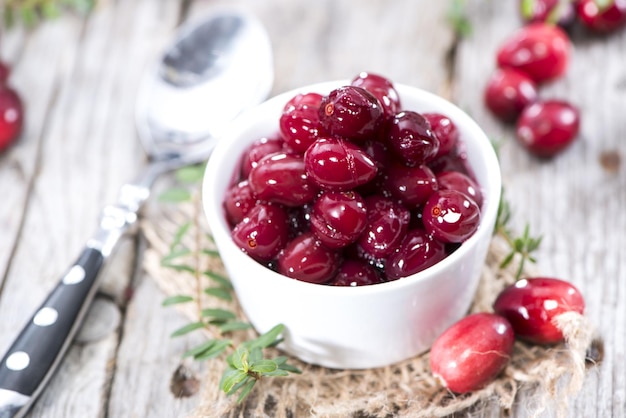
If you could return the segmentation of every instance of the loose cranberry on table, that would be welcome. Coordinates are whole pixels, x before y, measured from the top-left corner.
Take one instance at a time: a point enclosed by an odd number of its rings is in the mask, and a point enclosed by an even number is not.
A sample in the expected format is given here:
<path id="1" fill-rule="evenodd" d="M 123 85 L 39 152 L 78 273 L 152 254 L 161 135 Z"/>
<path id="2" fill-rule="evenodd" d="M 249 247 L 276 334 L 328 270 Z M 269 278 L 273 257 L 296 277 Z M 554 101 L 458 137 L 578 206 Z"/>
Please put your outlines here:
<path id="1" fill-rule="evenodd" d="M 557 24 L 563 27 L 570 25 L 573 21 L 575 17 L 574 2 L 567 0 L 520 0 L 519 4 L 520 8 L 520 14 L 523 20 L 528 23 L 541 22 L 552 24 Z"/>
<path id="2" fill-rule="evenodd" d="M 319 110 L 319 120 L 324 133 L 349 139 L 357 142 L 361 142 L 366 139 L 375 137 L 384 122 L 384 113 L 381 103 L 373 94 L 361 87 L 345 86 L 334 90 L 322 99 Z"/>
<path id="3" fill-rule="evenodd" d="M 307 232 L 302 234 L 290 241 L 280 253 L 277 259 L 277 268 L 279 273 L 298 280 L 319 284 L 328 282 L 335 276 L 340 266 L 341 258 L 337 252 L 328 248 L 321 243 L 312 232 Z"/>
<path id="4" fill-rule="evenodd" d="M 422 213 L 422 220 L 427 231 L 436 239 L 445 243 L 461 243 L 470 237 L 477 229 L 480 222 L 480 209 L 474 201 L 465 194 L 455 190 L 440 190 L 433 193 L 424 206 Z"/>
<path id="5" fill-rule="evenodd" d="M 514 333 L 510 323 L 503 317 L 489 313 L 477 313 L 465 317 L 454 324 L 440 335 L 431 347 L 430 356 L 430 365 L 433 376 L 438 379 L 443 386 L 456 393 L 466 393 L 480 389 L 495 379 L 508 363 L 512 354 L 514 339 Z"/>
<path id="6" fill-rule="evenodd" d="M 382 76 L 375 74 L 366 72 L 362 72 L 350 82 L 352 86 L 354 86 L 363 88 L 373 94 L 379 101 L 383 108 L 385 116 L 388 118 L 393 116 L 401 110 L 401 104 L 399 96 L 392 83 L 390 80 Z"/>
<path id="7" fill-rule="evenodd" d="M 578 289 L 571 284 L 560 279 L 539 277 L 520 280 L 503 290 L 499 295 L 494 303 L 494 309 L 496 313 L 508 319 L 512 326 L 517 337 L 534 343 L 545 344 L 557 343 L 563 340 L 563 333 L 556 325 L 554 320 L 558 315 L 568 312 L 584 313 L 585 304 L 583 298 Z"/>
<path id="8" fill-rule="evenodd" d="M 611 1 L 603 8 L 597 0 L 579 0 L 576 5 L 576 12 L 579 19 L 584 25 L 595 32 L 606 33 L 616 30 L 626 25 L 626 1 L 622 0 L 615 0 Z"/>
<path id="9" fill-rule="evenodd" d="M 537 100 L 538 94 L 537 86 L 533 79 L 521 71 L 511 68 L 499 68 L 490 77 L 486 86 L 484 96 L 484 101 L 488 109 L 498 118 L 504 122 L 514 122 L 525 107 Z"/>
<path id="10" fill-rule="evenodd" d="M 520 143 L 536 156 L 546 158 L 552 157 L 561 152 L 572 143 L 578 134 L 580 126 L 580 112 L 576 107 L 569 103 L 557 100 L 548 100 L 535 103 L 525 108 L 517 122 L 516 135 Z"/>
<path id="11" fill-rule="evenodd" d="M 544 23 L 532 23 L 519 29 L 506 39 L 497 52 L 497 65 L 502 68 L 513 68 L 524 72 L 537 83 L 548 81 L 556 78 L 564 74 L 567 68 L 571 47 L 571 43 L 567 35 L 563 30 L 556 26 Z"/>
<path id="12" fill-rule="evenodd" d="M 0 84 L 0 152 L 7 148 L 17 139 L 21 132 L 23 124 L 23 107 L 21 99 L 15 90 L 5 84 Z"/>

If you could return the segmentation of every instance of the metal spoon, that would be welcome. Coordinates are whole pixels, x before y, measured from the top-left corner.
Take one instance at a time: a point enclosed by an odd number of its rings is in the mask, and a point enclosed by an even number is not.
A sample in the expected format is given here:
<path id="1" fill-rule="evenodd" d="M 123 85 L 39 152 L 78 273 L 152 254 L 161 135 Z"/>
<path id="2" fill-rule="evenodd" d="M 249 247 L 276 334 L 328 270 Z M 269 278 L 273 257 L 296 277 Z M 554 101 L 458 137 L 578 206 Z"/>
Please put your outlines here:
<path id="1" fill-rule="evenodd" d="M 201 19 L 184 25 L 178 30 L 172 43 L 141 84 L 137 102 L 136 120 L 139 136 L 152 161 L 137 181 L 122 186 L 117 203 L 104 208 L 97 231 L 87 244 L 76 262 L 71 266 L 16 339 L 0 363 L 0 418 L 20 417 L 25 414 L 57 368 L 78 330 L 97 288 L 100 270 L 122 236 L 136 231 L 138 212 L 149 196 L 151 186 L 159 175 L 176 168 L 207 160 L 221 132 L 238 113 L 264 99 L 269 92 L 273 81 L 272 53 L 268 36 L 258 20 L 243 12 L 231 9 L 220 9 Z"/>

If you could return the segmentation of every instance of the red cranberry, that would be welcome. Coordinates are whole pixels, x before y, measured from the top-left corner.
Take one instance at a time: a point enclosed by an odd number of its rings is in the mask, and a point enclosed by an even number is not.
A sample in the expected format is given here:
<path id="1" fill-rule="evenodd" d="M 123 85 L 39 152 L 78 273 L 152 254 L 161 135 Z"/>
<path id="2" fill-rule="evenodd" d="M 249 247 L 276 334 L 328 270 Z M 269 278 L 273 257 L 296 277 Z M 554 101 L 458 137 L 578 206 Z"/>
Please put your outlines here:
<path id="1" fill-rule="evenodd" d="M 335 286 L 348 286 L 352 287 L 370 285 L 380 283 L 382 282 L 380 274 L 377 269 L 370 265 L 360 261 L 348 259 L 346 259 L 342 264 L 336 276 L 329 284 Z"/>
<path id="2" fill-rule="evenodd" d="M 438 140 L 439 146 L 438 151 L 435 156 L 435 158 L 445 155 L 452 151 L 455 147 L 459 138 L 459 132 L 455 124 L 447 116 L 437 113 L 424 113 L 423 116 L 427 119 L 431 126 L 432 131 Z"/>
<path id="3" fill-rule="evenodd" d="M 470 170 L 467 161 L 467 156 L 464 145 L 460 140 L 454 149 L 447 154 L 438 157 L 428 163 L 428 167 L 436 174 L 447 171 L 457 171 L 469 175 Z"/>
<path id="4" fill-rule="evenodd" d="M 315 141 L 317 137 L 320 122 L 318 112 L 322 96 L 316 93 L 310 93 L 306 94 L 300 94 L 291 99 L 285 106 L 279 121 L 280 130 L 285 140 L 286 145 L 293 150 L 300 153 L 305 152 L 309 145 Z"/>
<path id="5" fill-rule="evenodd" d="M 617 0 L 611 1 L 606 7 L 601 7 L 596 0 L 579 0 L 576 4 L 576 12 L 579 19 L 586 27 L 596 32 L 605 33 L 613 31 L 625 25 L 626 23 L 626 1 L 622 0 Z"/>
<path id="6" fill-rule="evenodd" d="M 360 87 L 365 89 L 374 95 L 379 101 L 382 106 L 384 113 L 387 118 L 391 117 L 401 110 L 400 98 L 391 81 L 385 77 L 372 73 L 362 72 L 350 82 L 352 86 Z"/>
<path id="7" fill-rule="evenodd" d="M 250 209 L 256 205 L 257 199 L 252 190 L 247 180 L 244 180 L 232 186 L 227 190 L 224 201 L 224 206 L 227 218 L 231 225 L 235 225 L 243 220 L 250 210 Z"/>
<path id="8" fill-rule="evenodd" d="M 394 163 L 387 169 L 384 185 L 385 189 L 393 196 L 399 199 L 405 205 L 409 208 L 413 208 L 424 204 L 431 194 L 438 189 L 437 179 L 433 173 L 426 165 L 422 165 L 414 167 L 408 167 L 400 163 Z"/>
<path id="9" fill-rule="evenodd" d="M 511 326 L 505 318 L 494 314 L 486 313 L 477 313 L 465 317 L 454 324 L 440 335 L 431 347 L 430 356 L 430 365 L 433 375 L 449 390 L 456 393 L 466 393 L 480 389 L 495 379 L 508 363 L 512 355 L 514 340 L 514 334 Z"/>
<path id="10" fill-rule="evenodd" d="M 391 120 L 387 140 L 390 148 L 408 165 L 421 165 L 431 160 L 437 155 L 439 147 L 439 141 L 433 132 L 430 124 L 424 116 L 414 111 L 404 111 L 395 115 Z"/>
<path id="11" fill-rule="evenodd" d="M 516 134 L 520 143 L 536 156 L 545 158 L 554 156 L 562 151 L 574 141 L 578 134 L 580 123 L 579 110 L 574 106 L 566 102 L 554 100 L 533 103 L 523 111 L 517 123 Z"/>
<path id="12" fill-rule="evenodd" d="M 6 85 L 0 85 L 0 152 L 7 148 L 17 139 L 21 132 L 23 124 L 23 106 L 20 98 L 16 91 Z"/>
<path id="13" fill-rule="evenodd" d="M 314 142 L 305 153 L 304 162 L 308 176 L 323 189 L 334 190 L 349 190 L 371 181 L 377 175 L 377 166 L 371 157 L 360 147 L 346 140 L 333 138 L 321 138 Z"/>
<path id="14" fill-rule="evenodd" d="M 559 0 L 520 0 L 520 13 L 524 21 L 528 23 L 539 22 L 543 22 L 551 24 L 557 24 L 560 26 L 568 26 L 574 19 L 575 15 L 573 2 L 569 0 L 565 1 Z"/>
<path id="15" fill-rule="evenodd" d="M 332 249 L 337 249 L 342 248 L 355 241 L 365 229 L 367 221 L 367 212 L 364 199 L 360 195 L 353 191 L 347 192 L 324 192 L 314 203 L 311 214 L 311 230 L 323 244 Z"/>
<path id="16" fill-rule="evenodd" d="M 373 259 L 378 259 L 386 257 L 392 253 L 402 241 L 410 223 L 410 212 L 400 204 L 390 199 L 385 198 L 379 195 L 373 195 L 366 198 L 366 206 L 368 214 L 368 222 L 365 229 L 357 241 L 358 247 Z"/>
<path id="17" fill-rule="evenodd" d="M 487 107 L 496 117 L 505 122 L 514 122 L 525 107 L 537 100 L 538 94 L 537 86 L 531 78 L 521 71 L 511 68 L 502 68 L 496 70 L 490 78 L 485 89 L 484 100 Z"/>
<path id="18" fill-rule="evenodd" d="M 562 75 L 566 70 L 569 59 L 571 44 L 565 32 L 561 29 L 553 25 L 542 23 L 532 23 L 518 30 L 502 44 L 497 53 L 497 62 L 500 67 L 510 67 L 523 71 L 536 82 L 539 83 L 553 79 Z"/>
<path id="19" fill-rule="evenodd" d="M 383 110 L 381 104 L 373 94 L 362 88 L 353 86 L 345 86 L 334 90 L 327 96 L 323 98 L 319 111 L 320 124 L 329 135 L 342 137 L 357 141 L 361 141 L 370 138 L 375 137 L 383 121 Z"/>
<path id="20" fill-rule="evenodd" d="M 251 171 L 249 177 L 249 184 L 257 198 L 270 201 L 288 206 L 298 206 L 312 201 L 317 193 L 317 188 L 310 182 L 305 170 L 304 163 L 302 158 L 292 155 L 284 153 L 275 153 L 262 158 L 258 163 Z"/>
<path id="21" fill-rule="evenodd" d="M 480 222 L 480 209 L 474 201 L 463 193 L 453 190 L 441 190 L 432 194 L 424 206 L 423 213 L 423 220 L 425 228 L 436 239 L 446 243 L 460 243 L 468 239 L 477 229 Z"/>
<path id="22" fill-rule="evenodd" d="M 279 152 L 283 150 L 283 140 L 276 138 L 268 138 L 264 137 L 254 142 L 243 155 L 242 166 L 242 177 L 247 179 L 252 168 L 256 166 L 259 160 L 265 156 Z"/>
<path id="23" fill-rule="evenodd" d="M 286 245 L 279 255 L 277 261 L 278 272 L 286 276 L 302 281 L 321 284 L 329 281 L 335 276 L 340 264 L 340 258 L 338 253 L 326 247 L 317 239 L 313 233 L 307 232 L 295 238 Z"/>
<path id="24" fill-rule="evenodd" d="M 437 181 L 440 190 L 455 190 L 463 193 L 474 201 L 480 207 L 482 207 L 483 200 L 482 193 L 477 183 L 467 175 L 457 171 L 451 171 L 449 172 L 443 172 L 437 175 Z"/>
<path id="25" fill-rule="evenodd" d="M 264 261 L 268 261 L 276 257 L 280 251 L 286 244 L 288 240 L 289 231 L 287 214 L 281 206 L 261 203 L 253 207 L 245 218 L 233 228 L 232 235 L 233 241 L 246 253 L 257 260 Z"/>
<path id="26" fill-rule="evenodd" d="M 565 281 L 554 278 L 530 278 L 520 280 L 503 290 L 497 298 L 494 304 L 495 312 L 507 318 L 513 327 L 517 337 L 534 343 L 545 344 L 557 343 L 563 340 L 563 335 L 560 329 L 554 324 L 554 317 L 567 312 L 576 312 L 583 315 L 585 304 L 583 298 L 577 288 Z"/>
<path id="27" fill-rule="evenodd" d="M 445 245 L 441 242 L 434 240 L 424 229 L 417 229 L 409 231 L 396 251 L 389 256 L 385 265 L 385 272 L 388 280 L 394 280 L 414 274 L 436 264 L 447 256 Z"/>

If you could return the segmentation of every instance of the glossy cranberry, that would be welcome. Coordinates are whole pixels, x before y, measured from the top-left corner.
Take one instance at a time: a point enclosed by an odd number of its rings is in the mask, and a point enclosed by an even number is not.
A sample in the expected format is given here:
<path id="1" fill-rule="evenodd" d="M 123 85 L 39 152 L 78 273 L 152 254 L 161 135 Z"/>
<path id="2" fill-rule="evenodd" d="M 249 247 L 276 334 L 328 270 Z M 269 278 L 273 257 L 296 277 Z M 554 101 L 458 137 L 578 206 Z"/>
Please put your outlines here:
<path id="1" fill-rule="evenodd" d="M 367 226 L 357 241 L 358 248 L 374 259 L 386 257 L 392 253 L 402 241 L 410 223 L 410 212 L 405 207 L 391 199 L 385 198 L 379 195 L 373 195 L 366 198 L 366 205 L 368 216 Z"/>
<path id="2" fill-rule="evenodd" d="M 477 204 L 479 208 L 482 207 L 483 199 L 481 190 L 477 183 L 467 175 L 457 171 L 452 171 L 448 172 L 443 172 L 437 175 L 437 181 L 440 190 L 455 190 L 463 193 L 472 199 Z"/>
<path id="3" fill-rule="evenodd" d="M 319 107 L 323 96 L 316 93 L 309 93 L 307 94 L 299 94 L 292 98 L 285 106 L 279 121 L 280 130 L 288 147 L 296 152 L 302 153 L 305 152 L 309 145 L 317 139 L 319 128 Z"/>
<path id="4" fill-rule="evenodd" d="M 23 121 L 23 107 L 22 102 L 17 92 L 7 85 L 0 85 L 0 152 L 9 147 L 18 137 L 22 131 Z"/>
<path id="5" fill-rule="evenodd" d="M 284 153 L 275 153 L 262 158 L 251 171 L 248 179 L 250 186 L 257 198 L 264 200 L 282 204 L 288 206 L 298 206 L 312 201 L 316 195 L 317 191 L 317 187 L 310 181 L 304 167 L 304 163 L 301 157 L 296 156 Z"/>
<path id="6" fill-rule="evenodd" d="M 436 177 L 430 169 L 425 165 L 410 167 L 400 163 L 394 163 L 387 169 L 384 184 L 385 189 L 393 196 L 397 198 L 408 208 L 414 208 L 418 206 L 423 205 L 433 192 L 439 189 Z"/>
<path id="7" fill-rule="evenodd" d="M 287 244 L 289 232 L 287 213 L 281 206 L 261 203 L 255 206 L 250 210 L 245 218 L 233 228 L 232 233 L 233 240 L 240 249 L 255 259 L 262 261 L 268 261 L 276 257 L 283 247 Z"/>
<path id="8" fill-rule="evenodd" d="M 364 152 L 371 157 L 377 167 L 377 173 L 374 179 L 355 189 L 362 195 L 365 196 L 372 194 L 378 194 L 385 193 L 383 184 L 385 176 L 385 169 L 390 163 L 390 158 L 388 148 L 384 143 L 377 140 L 367 140 L 362 144 L 360 145 Z"/>
<path id="9" fill-rule="evenodd" d="M 323 98 L 319 111 L 319 119 L 324 132 L 332 136 L 337 136 L 360 142 L 366 139 L 375 137 L 384 120 L 382 106 L 375 96 L 363 88 L 352 86 L 345 86 L 334 90 L 327 96 Z"/>
<path id="10" fill-rule="evenodd" d="M 554 321 L 555 317 L 566 312 L 576 312 L 580 314 L 584 313 L 585 304 L 582 296 L 576 287 L 569 283 L 560 279 L 539 277 L 520 280 L 503 290 L 497 298 L 494 304 L 495 312 L 507 318 L 513 327 L 517 337 L 534 343 L 545 344 L 557 343 L 563 340 L 563 334 Z"/>
<path id="11" fill-rule="evenodd" d="M 431 347 L 430 356 L 430 365 L 433 376 L 445 387 L 456 393 L 466 393 L 480 389 L 495 379 L 508 363 L 512 355 L 514 340 L 513 329 L 507 320 L 501 316 L 489 313 L 477 313 L 465 317 L 454 324 L 440 335 Z"/>
<path id="12" fill-rule="evenodd" d="M 394 280 L 414 274 L 436 264 L 447 256 L 445 246 L 442 242 L 435 240 L 423 229 L 416 229 L 408 232 L 395 252 L 390 255 L 385 265 L 385 272 L 388 280 Z"/>
<path id="13" fill-rule="evenodd" d="M 563 27 L 567 26 L 572 23 L 575 17 L 574 2 L 569 0 L 565 1 L 559 0 L 520 0 L 520 13 L 522 18 L 526 23 L 543 22 L 551 24 L 557 24 Z"/>
<path id="14" fill-rule="evenodd" d="M 404 111 L 397 114 L 391 119 L 389 129 L 387 140 L 390 148 L 408 165 L 421 165 L 431 160 L 437 155 L 439 147 L 439 141 L 433 132 L 430 124 L 424 116 L 416 112 L 410 111 Z"/>
<path id="15" fill-rule="evenodd" d="M 311 230 L 323 244 L 332 249 L 337 249 L 345 247 L 355 241 L 365 229 L 367 221 L 367 212 L 364 199 L 357 193 L 353 191 L 346 192 L 326 192 L 317 198 L 312 208 L 310 222 Z"/>
<path id="16" fill-rule="evenodd" d="M 496 70 L 491 76 L 485 89 L 484 98 L 485 105 L 496 117 L 505 122 L 514 122 L 525 107 L 537 100 L 538 96 L 538 91 L 536 83 L 528 76 L 521 71 L 511 68 L 502 68 Z"/>
<path id="17" fill-rule="evenodd" d="M 251 208 L 255 206 L 258 200 L 254 194 L 247 180 L 244 180 L 230 187 L 226 192 L 224 200 L 224 206 L 227 218 L 231 225 L 235 225 L 242 221 L 249 212 Z"/>
<path id="18" fill-rule="evenodd" d="M 516 31 L 502 44 L 497 53 L 497 62 L 500 67 L 514 68 L 524 72 L 537 83 L 545 82 L 563 75 L 566 70 L 569 59 L 571 44 L 565 32 L 557 26 L 544 23 L 532 23 Z"/>
<path id="19" fill-rule="evenodd" d="M 341 260 L 337 252 L 326 247 L 317 239 L 313 233 L 307 232 L 295 238 L 286 245 L 279 255 L 277 261 L 278 272 L 286 276 L 302 281 L 321 284 L 327 282 L 333 278 L 338 270 Z"/>
<path id="20" fill-rule="evenodd" d="M 370 265 L 360 261 L 348 259 L 346 259 L 342 264 L 336 276 L 329 284 L 335 286 L 348 286 L 352 287 L 370 285 L 380 283 L 382 282 L 380 274 L 377 269 Z"/>
<path id="21" fill-rule="evenodd" d="M 446 243 L 459 243 L 463 242 L 473 235 L 477 229 L 480 222 L 480 210 L 477 204 L 463 193 L 453 190 L 439 190 L 431 195 L 425 205 L 422 213 L 424 225 L 427 231 L 436 239 Z"/>
<path id="22" fill-rule="evenodd" d="M 467 155 L 464 144 L 460 141 L 459 141 L 454 149 L 447 154 L 438 157 L 427 164 L 430 169 L 436 174 L 447 171 L 457 171 L 469 175 L 470 171 L 467 159 Z"/>
<path id="23" fill-rule="evenodd" d="M 438 113 L 424 113 L 423 116 L 427 119 L 431 126 L 432 131 L 438 140 L 439 146 L 438 150 L 434 158 L 436 158 L 447 154 L 455 148 L 459 138 L 459 130 L 449 117 Z"/>
<path id="24" fill-rule="evenodd" d="M 613 31 L 623 27 L 626 23 L 626 1 L 622 0 L 616 0 L 612 1 L 605 7 L 600 7 L 596 0 L 579 0 L 576 4 L 576 13 L 580 21 L 588 28 L 596 32 L 605 33 Z"/>
<path id="25" fill-rule="evenodd" d="M 264 137 L 254 142 L 243 155 L 242 164 L 242 177 L 247 179 L 252 168 L 256 166 L 259 160 L 268 155 L 280 152 L 283 150 L 283 140 L 276 138 L 270 138 Z"/>
<path id="26" fill-rule="evenodd" d="M 390 118 L 401 110 L 401 104 L 399 95 L 390 80 L 382 76 L 375 74 L 366 72 L 362 72 L 350 82 L 352 86 L 360 87 L 365 89 L 374 95 L 379 101 L 382 106 L 384 113 L 387 118 Z"/>
<path id="27" fill-rule="evenodd" d="M 535 103 L 524 109 L 517 123 L 516 135 L 521 144 L 527 148 L 530 152 L 539 157 L 551 157 L 561 152 L 572 143 L 578 134 L 580 125 L 580 113 L 576 107 L 564 101 L 550 100 Z"/>
<path id="28" fill-rule="evenodd" d="M 314 142 L 305 153 L 304 160 L 306 171 L 312 180 L 325 190 L 349 190 L 373 180 L 377 173 L 377 166 L 373 159 L 360 147 L 346 140 L 334 138 L 321 138 Z"/>

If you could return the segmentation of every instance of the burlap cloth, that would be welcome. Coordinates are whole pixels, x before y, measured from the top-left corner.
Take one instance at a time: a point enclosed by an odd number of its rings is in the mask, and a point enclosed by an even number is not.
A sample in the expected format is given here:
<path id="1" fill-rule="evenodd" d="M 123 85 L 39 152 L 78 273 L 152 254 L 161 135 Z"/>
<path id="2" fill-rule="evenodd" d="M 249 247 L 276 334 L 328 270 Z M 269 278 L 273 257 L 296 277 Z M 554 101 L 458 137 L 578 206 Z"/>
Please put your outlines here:
<path id="1" fill-rule="evenodd" d="M 569 398 L 580 390 L 586 371 L 586 353 L 593 341 L 592 328 L 582 315 L 566 314 L 558 318 L 568 342 L 555 346 L 545 347 L 516 342 L 512 359 L 498 379 L 481 390 L 466 395 L 455 395 L 438 385 L 430 373 L 428 353 L 388 367 L 359 371 L 327 369 L 306 364 L 294 359 L 290 362 L 304 371 L 301 375 L 261 380 L 244 403 L 236 406 L 236 396 L 227 397 L 217 388 L 226 363 L 223 358 L 211 360 L 207 375 L 201 376 L 202 386 L 198 408 L 193 412 L 192 417 L 392 417 L 397 416 L 420 417 L 442 417 L 465 411 L 477 410 L 484 402 L 497 402 L 505 413 L 512 408 L 519 390 L 529 390 L 533 395 L 525 397 L 523 416 L 537 416 L 548 409 L 561 416 L 566 415 Z M 198 243 L 206 248 L 213 244 L 206 238 L 208 231 L 198 205 L 192 203 L 161 208 L 157 217 L 153 216 L 150 223 L 144 223 L 142 229 L 149 244 L 145 256 L 144 268 L 168 296 L 179 294 L 197 294 L 197 279 L 191 274 L 161 267 L 161 258 L 167 253 L 176 231 L 182 223 L 196 218 L 197 233 L 191 232 L 185 238 L 185 244 L 194 249 Z M 499 291 L 514 281 L 515 263 L 504 271 L 498 266 L 509 249 L 503 239 L 495 236 L 492 241 L 471 312 L 491 311 L 491 306 Z M 206 297 L 205 307 L 223 307 L 241 312 L 236 301 L 229 303 Z M 224 272 L 219 260 L 205 256 L 200 260 L 203 269 Z M 195 304 L 185 304 L 178 307 L 192 320 L 198 318 Z M 254 338 L 253 330 L 247 335 L 238 332 L 239 338 Z M 528 275 L 536 273 L 526 270 Z"/>

